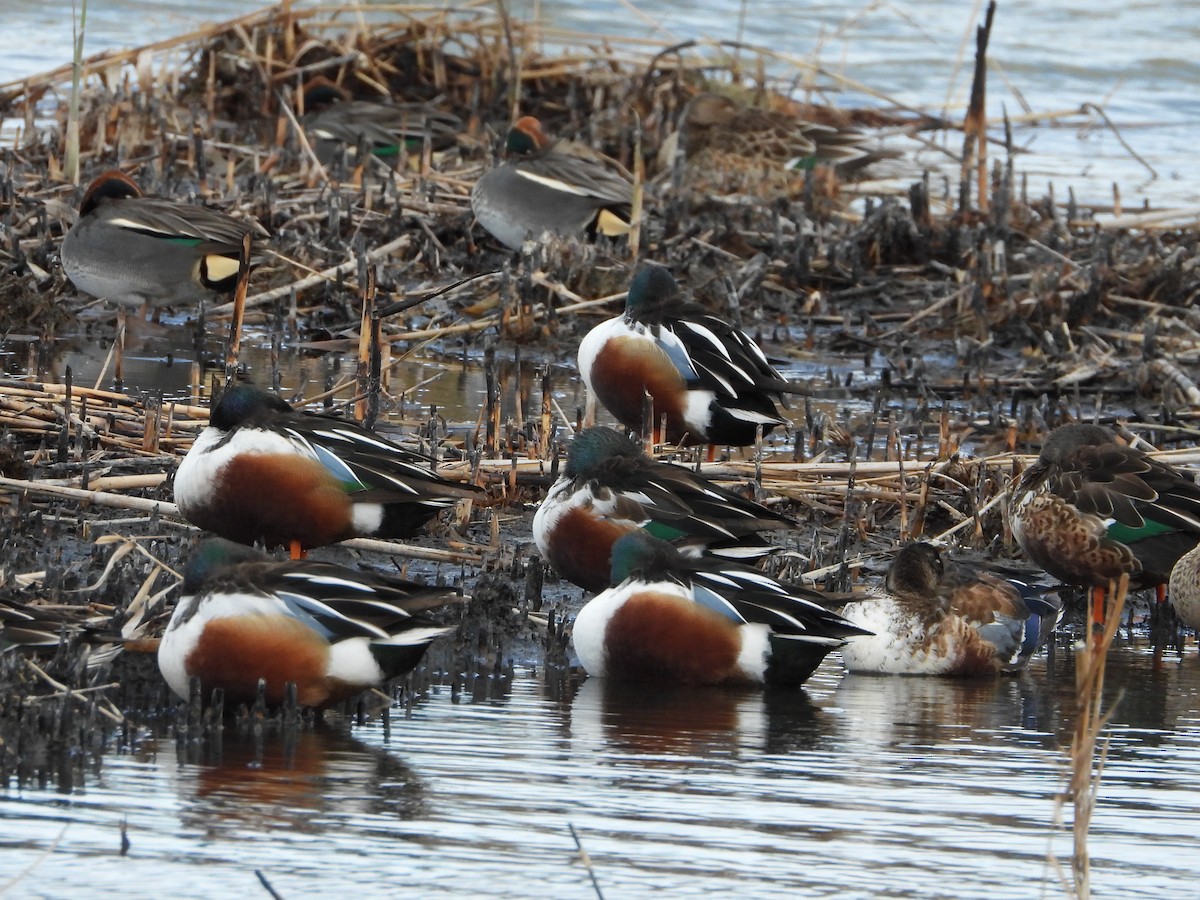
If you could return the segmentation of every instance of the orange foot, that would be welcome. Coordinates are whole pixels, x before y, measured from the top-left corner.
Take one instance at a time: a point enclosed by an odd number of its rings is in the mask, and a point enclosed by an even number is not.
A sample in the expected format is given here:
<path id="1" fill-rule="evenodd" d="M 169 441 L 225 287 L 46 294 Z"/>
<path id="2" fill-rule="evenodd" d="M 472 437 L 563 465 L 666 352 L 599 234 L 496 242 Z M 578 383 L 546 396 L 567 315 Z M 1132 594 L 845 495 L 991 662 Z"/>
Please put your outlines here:
<path id="1" fill-rule="evenodd" d="M 1103 626 L 1105 621 L 1105 589 L 1101 587 L 1094 587 L 1092 590 L 1092 620 L 1094 625 Z"/>

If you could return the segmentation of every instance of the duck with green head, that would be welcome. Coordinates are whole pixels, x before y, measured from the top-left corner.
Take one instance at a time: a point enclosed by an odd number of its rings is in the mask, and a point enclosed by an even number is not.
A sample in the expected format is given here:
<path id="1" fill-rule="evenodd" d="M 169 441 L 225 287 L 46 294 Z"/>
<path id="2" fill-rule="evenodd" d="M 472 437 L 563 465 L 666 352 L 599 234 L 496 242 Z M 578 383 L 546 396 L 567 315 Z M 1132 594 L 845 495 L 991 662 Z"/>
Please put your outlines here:
<path id="1" fill-rule="evenodd" d="M 437 476 L 429 458 L 402 447 L 352 421 L 297 410 L 282 399 L 246 383 L 227 387 L 212 409 L 207 427 L 201 431 L 179 466 L 174 479 L 174 496 L 182 516 L 197 526 L 241 543 L 288 547 L 296 559 L 309 549 L 355 537 L 401 538 L 411 536 L 429 520 L 458 501 L 479 495 L 479 489 Z"/>
<path id="2" fill-rule="evenodd" d="M 624 680 L 694 684 L 745 684 L 795 686 L 806 681 L 828 653 L 850 637 L 869 633 L 826 608 L 817 592 L 778 581 L 753 568 L 712 557 L 687 557 L 672 545 L 640 530 L 622 536 L 612 545 L 612 586 L 583 606 L 573 624 L 572 641 L 579 659 L 590 676 Z"/>
<path id="3" fill-rule="evenodd" d="M 288 683 L 295 684 L 298 702 L 303 706 L 326 707 L 413 670 L 435 638 L 454 630 L 422 615 L 433 608 L 463 601 L 455 592 L 323 562 L 273 560 L 251 548 L 216 537 L 198 545 L 185 570 L 182 594 L 157 650 L 160 670 L 174 694 L 188 700 L 191 679 L 198 679 L 204 696 L 220 687 L 231 704 L 254 702 L 261 679 L 268 704 L 283 703 Z"/>
<path id="4" fill-rule="evenodd" d="M 553 484 L 534 517 L 533 532 L 539 551 L 563 577 L 595 593 L 610 586 L 612 544 L 623 535 L 640 529 L 678 546 L 687 555 L 708 555 L 730 560 L 754 560 L 769 554 L 772 549 L 763 536 L 766 532 L 794 527 L 794 522 L 786 516 L 720 486 L 690 468 L 658 461 L 646 455 L 638 443 L 613 429 L 598 426 L 583 430 L 570 444 L 564 474 Z"/>
<path id="5" fill-rule="evenodd" d="M 591 421 L 598 400 L 622 425 L 640 434 L 650 425 L 656 441 L 688 446 L 719 445 L 747 446 L 753 444 L 760 428 L 763 435 L 785 423 L 775 403 L 786 405 L 784 394 L 805 392 L 805 388 L 784 378 L 750 337 L 699 305 L 685 300 L 668 268 L 649 262 L 641 264 L 632 281 L 623 314 L 594 327 L 583 339 L 578 350 L 578 367 L 588 391 L 588 417 Z M 652 423 L 643 422 L 645 394 L 652 399 Z M 658 427 L 665 417 L 665 432 Z"/>

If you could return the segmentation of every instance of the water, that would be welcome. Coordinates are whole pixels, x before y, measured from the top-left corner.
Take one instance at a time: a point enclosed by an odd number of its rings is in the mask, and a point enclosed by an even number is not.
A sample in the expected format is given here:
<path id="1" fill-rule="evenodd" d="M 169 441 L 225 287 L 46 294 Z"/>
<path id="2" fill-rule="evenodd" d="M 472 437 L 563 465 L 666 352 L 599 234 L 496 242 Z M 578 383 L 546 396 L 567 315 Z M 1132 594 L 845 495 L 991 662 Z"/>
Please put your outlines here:
<path id="1" fill-rule="evenodd" d="M 261 746 L 228 733 L 219 754 L 165 739 L 146 739 L 132 755 L 110 755 L 86 784 L 69 794 L 11 788 L 0 796 L 0 885 L 25 872 L 13 895 L 62 897 L 80 890 L 136 896 L 210 897 L 258 891 L 254 870 L 261 870 L 283 896 L 323 896 L 351 888 L 360 896 L 594 897 L 569 830 L 574 825 L 606 897 L 681 896 L 1019 898 L 1062 895 L 1050 854 L 1069 866 L 1071 834 L 1055 824 L 1057 795 L 1064 787 L 1073 672 L 1062 649 L 1053 672 L 1041 658 L 1021 677 L 979 681 L 843 676 L 829 661 L 803 690 L 792 692 L 624 689 L 591 679 L 556 690 L 528 670 L 478 693 L 438 688 L 406 718 L 398 711 L 387 736 L 380 723 L 303 733 L 292 747 L 271 736 Z M 1110 687 L 1125 693 L 1116 715 L 1090 843 L 1097 897 L 1191 898 L 1200 872 L 1194 848 L 1200 786 L 1200 657 L 1170 657 L 1157 670 L 1145 648 L 1123 647 L 1110 657 Z M 123 819 L 132 845 L 126 858 L 117 855 Z"/>
<path id="2" fill-rule="evenodd" d="M 1200 135 L 1200 101 L 1193 87 L 1200 81 L 1200 65 L 1191 51 L 1200 35 L 1200 2 L 1169 4 L 1112 1 L 1039 3 L 1035 0 L 1007 0 L 998 6 L 989 53 L 988 111 L 994 137 L 1001 137 L 1000 117 L 1060 113 L 1088 103 L 1102 106 L 1144 164 L 1138 161 L 1094 112 L 1016 128 L 1016 146 L 1029 150 L 1019 165 L 1038 194 L 1053 180 L 1060 200 L 1072 186 L 1080 200 L 1102 205 L 1111 204 L 1113 183 L 1119 184 L 1125 208 L 1200 206 L 1200 187 L 1190 174 L 1193 148 Z M 887 98 L 871 97 L 823 76 L 817 83 L 841 91 L 826 95 L 836 104 L 875 105 L 895 101 L 932 113 L 960 116 L 969 92 L 977 5 L 949 0 L 906 0 L 900 3 L 796 3 L 785 0 L 750 0 L 744 5 L 736 0 L 706 0 L 697 4 L 564 0 L 552 3 L 521 0 L 510 5 L 515 15 L 530 17 L 540 10 L 544 22 L 576 31 L 676 42 L 689 39 L 744 40 L 863 84 Z M 136 46 L 176 34 L 201 24 L 261 8 L 261 0 L 223 0 L 196 6 L 172 0 L 110 0 L 90 4 L 85 52 Z M 28 0 L 9 0 L 4 4 L 6 27 L 0 35 L 0 82 L 43 71 L 70 61 L 70 17 L 62 7 Z M 946 149 L 961 151 L 961 136 L 954 135 Z"/>
<path id="3" fill-rule="evenodd" d="M 230 732 L 219 753 L 147 733 L 132 753 L 111 753 L 72 790 L 10 785 L 0 793 L 0 883 L 14 896 L 59 897 L 108 891 L 133 896 L 207 897 L 260 891 L 256 868 L 287 898 L 352 891 L 361 896 L 595 897 L 569 830 L 574 825 L 607 897 L 725 894 L 764 897 L 1030 897 L 1065 893 L 1047 854 L 1069 861 L 1070 835 L 1056 824 L 1056 796 L 1064 787 L 1073 672 L 1061 651 L 1054 668 L 1039 658 L 1021 678 L 968 682 L 843 676 L 832 660 L 799 692 L 621 690 L 590 680 L 561 690 L 520 660 L 512 681 L 459 695 L 437 688 L 406 717 L 396 709 L 389 736 L 379 722 L 305 732 L 292 747 L 270 737 L 261 747 Z M 990 112 L 1019 111 L 1018 90 L 1034 110 L 1053 111 L 1099 100 L 1162 175 L 1152 183 L 1104 129 L 1082 123 L 1021 132 L 1037 151 L 1021 167 L 1104 201 L 1110 180 L 1120 180 L 1126 202 L 1184 205 L 1200 202 L 1195 185 L 1174 179 L 1197 135 L 1196 63 L 1183 52 L 1197 32 L 1187 8 L 1097 0 L 1092 5 L 1003 3 L 994 33 Z M 1111 694 L 1122 689 L 1092 833 L 1093 877 L 1098 897 L 1192 898 L 1200 871 L 1194 847 L 1200 819 L 1200 657 L 1169 657 L 1159 668 L 1143 646 L 1123 646 L 1110 663 Z M 931 112 L 960 102 L 970 79 L 953 64 L 968 19 L 964 4 L 916 0 L 867 8 L 856 18 L 833 4 L 751 4 L 744 37 L 799 57 L 818 56 L 826 66 Z M 555 4 L 556 16 L 568 27 L 669 38 L 735 36 L 739 4 L 707 0 L 703 12 L 683 14 L 673 4 Z M 249 11 L 259 3 L 228 0 L 197 11 L 169 2 L 92 3 L 87 52 L 163 38 L 207 19 Z M 8 0 L 0 48 L 0 80 L 51 68 L 68 58 L 69 23 L 59 8 Z M 405 385 L 438 376 L 419 399 L 473 419 L 484 390 L 480 368 L 426 355 L 396 374 Z M 135 347 L 126 357 L 126 379 L 183 394 L 188 383 L 187 340 L 172 338 Z M 290 383 L 319 385 L 348 374 L 352 364 L 336 353 L 312 358 L 290 351 L 280 365 Z M 78 384 L 100 379 L 105 347 L 71 356 Z M 258 373 L 268 366 L 261 346 L 243 350 Z M 583 400 L 564 377 L 563 407 L 570 411 Z M 132 843 L 128 857 L 118 855 L 123 820 Z M 1069 27 L 1071 42 L 1045 39 Z"/>

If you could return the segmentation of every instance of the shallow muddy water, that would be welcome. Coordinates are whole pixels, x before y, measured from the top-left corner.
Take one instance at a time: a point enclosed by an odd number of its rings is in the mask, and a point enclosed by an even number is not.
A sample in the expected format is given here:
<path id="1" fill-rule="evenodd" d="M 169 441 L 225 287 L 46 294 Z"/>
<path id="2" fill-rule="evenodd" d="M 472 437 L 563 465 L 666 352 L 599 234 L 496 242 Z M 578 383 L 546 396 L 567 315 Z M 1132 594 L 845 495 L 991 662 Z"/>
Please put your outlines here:
<path id="1" fill-rule="evenodd" d="M 389 734 L 380 723 L 303 731 L 290 743 L 268 736 L 260 748 L 228 729 L 220 749 L 146 737 L 131 754 L 111 754 L 71 793 L 11 787 L 0 796 L 0 884 L 12 884 L 11 896 L 75 897 L 84 884 L 93 895 L 206 897 L 255 894 L 259 869 L 284 897 L 329 895 L 350 890 L 359 896 L 595 897 L 569 830 L 575 827 L 605 896 L 730 896 L 1024 898 L 1065 894 L 1049 853 L 1068 866 L 1072 841 L 1056 821 L 1055 795 L 1062 789 L 1073 675 L 1069 653 L 1060 645 L 1053 667 L 1041 656 L 1022 676 L 985 682 L 842 675 L 832 660 L 799 692 L 631 689 L 591 680 L 551 683 L 518 665 L 513 678 L 459 693 L 437 686 L 410 713 L 394 708 Z M 1192 898 L 1200 872 L 1195 846 L 1200 785 L 1200 662 L 1194 646 L 1155 665 L 1148 648 L 1125 645 L 1110 659 L 1110 693 L 1121 692 L 1090 842 L 1096 897 Z M 121 821 L 126 821 L 130 850 L 119 853 Z"/>

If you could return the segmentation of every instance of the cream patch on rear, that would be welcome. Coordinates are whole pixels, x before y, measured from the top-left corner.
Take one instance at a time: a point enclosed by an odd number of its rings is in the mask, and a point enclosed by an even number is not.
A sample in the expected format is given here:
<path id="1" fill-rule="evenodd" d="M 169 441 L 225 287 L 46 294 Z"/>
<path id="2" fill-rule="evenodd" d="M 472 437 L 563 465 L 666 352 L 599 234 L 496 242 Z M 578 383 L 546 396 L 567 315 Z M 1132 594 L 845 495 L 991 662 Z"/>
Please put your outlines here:
<path id="1" fill-rule="evenodd" d="M 209 282 L 221 282 L 238 274 L 239 268 L 239 261 L 220 254 L 209 254 L 203 258 L 205 273 Z"/>
<path id="2" fill-rule="evenodd" d="M 370 650 L 371 639 L 364 637 L 356 637 L 336 642 L 330 646 L 328 670 L 326 674 L 330 678 L 352 686 L 365 687 L 379 684 L 384 679 L 384 674 Z"/>
<path id="3" fill-rule="evenodd" d="M 760 623 L 747 623 L 739 626 L 738 631 L 741 641 L 739 653 L 736 662 L 737 668 L 749 679 L 759 683 L 765 683 L 767 665 L 770 654 L 770 627 Z"/>
<path id="4" fill-rule="evenodd" d="M 366 502 L 361 503 L 353 502 L 353 494 L 351 494 L 352 526 L 355 532 L 362 535 L 368 535 L 376 533 L 382 525 L 384 516 L 384 508 L 382 504 Z"/>

